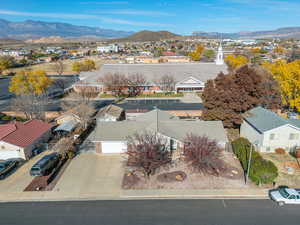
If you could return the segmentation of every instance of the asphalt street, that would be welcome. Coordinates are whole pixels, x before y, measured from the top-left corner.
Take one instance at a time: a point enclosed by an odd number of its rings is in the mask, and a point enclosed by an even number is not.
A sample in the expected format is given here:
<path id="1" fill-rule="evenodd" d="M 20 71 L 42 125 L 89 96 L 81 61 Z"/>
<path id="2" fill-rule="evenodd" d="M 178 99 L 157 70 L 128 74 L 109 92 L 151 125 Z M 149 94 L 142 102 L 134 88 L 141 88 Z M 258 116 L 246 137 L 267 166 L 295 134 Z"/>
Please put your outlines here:
<path id="1" fill-rule="evenodd" d="M 291 205 L 280 207 L 270 200 L 141 200 L 129 201 L 125 200 L 123 201 L 92 201 L 66 202 L 2 203 L 0 205 L 0 224 L 3 225 L 63 225 L 88 225 L 92 224 L 107 225 L 236 225 L 280 225 L 284 224 L 289 225 L 300 225 L 300 205 Z"/>

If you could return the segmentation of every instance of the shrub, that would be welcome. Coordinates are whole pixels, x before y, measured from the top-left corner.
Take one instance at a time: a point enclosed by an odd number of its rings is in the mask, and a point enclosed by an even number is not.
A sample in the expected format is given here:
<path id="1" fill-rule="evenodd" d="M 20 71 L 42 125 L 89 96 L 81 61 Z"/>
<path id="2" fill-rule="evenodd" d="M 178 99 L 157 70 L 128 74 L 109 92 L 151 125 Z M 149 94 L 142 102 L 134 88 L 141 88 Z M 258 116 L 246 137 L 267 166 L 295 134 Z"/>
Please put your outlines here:
<path id="1" fill-rule="evenodd" d="M 253 149 L 252 153 L 251 164 L 249 174 L 250 179 L 257 184 L 265 184 L 272 183 L 278 175 L 278 171 L 276 166 L 275 166 L 273 162 L 263 159 L 261 155 Z M 249 141 L 247 139 L 243 138 L 239 138 L 232 142 L 232 144 L 233 150 L 236 155 L 240 161 L 244 171 L 247 171 L 249 158 L 251 147 L 253 147 Z"/>
<path id="2" fill-rule="evenodd" d="M 244 169 L 245 172 L 247 169 L 250 153 L 251 147 L 251 143 L 245 138 L 239 138 L 232 142 L 232 146 L 233 150 L 237 157 L 240 161 L 243 169 Z M 259 155 L 256 151 L 252 151 L 252 159 L 255 158 L 260 157 L 257 155 Z"/>
<path id="3" fill-rule="evenodd" d="M 9 121 L 13 119 L 13 117 L 6 115 L 1 118 L 3 120 Z"/>
<path id="4" fill-rule="evenodd" d="M 296 158 L 300 158 L 300 149 L 298 149 L 294 152 L 296 153 L 294 154 Z"/>
<path id="5" fill-rule="evenodd" d="M 276 150 L 275 148 L 275 153 L 278 154 L 285 154 L 285 149 L 281 148 L 277 148 Z"/>
<path id="6" fill-rule="evenodd" d="M 250 179 L 258 185 L 261 184 L 265 184 L 272 183 L 278 175 L 278 171 L 276 166 L 270 161 L 259 158 L 260 159 L 253 160 L 251 166 L 249 175 Z"/>
<path id="7" fill-rule="evenodd" d="M 128 160 L 128 164 L 129 164 L 142 170 L 144 174 L 144 176 L 148 178 L 152 175 L 154 175 L 157 170 L 161 167 L 166 166 L 171 163 L 171 153 L 168 148 L 168 144 L 166 140 L 154 132 L 146 132 L 139 134 L 137 133 L 130 137 L 128 137 L 128 146 L 127 150 Z"/>
<path id="8" fill-rule="evenodd" d="M 224 163 L 222 159 L 223 154 L 223 149 L 219 146 L 215 140 L 211 140 L 205 136 L 197 136 L 192 134 L 187 136 L 184 140 L 185 145 L 184 148 L 184 152 L 185 160 L 190 167 L 196 172 L 201 172 L 205 174 L 211 174 L 219 176 L 221 172 L 225 167 Z"/>

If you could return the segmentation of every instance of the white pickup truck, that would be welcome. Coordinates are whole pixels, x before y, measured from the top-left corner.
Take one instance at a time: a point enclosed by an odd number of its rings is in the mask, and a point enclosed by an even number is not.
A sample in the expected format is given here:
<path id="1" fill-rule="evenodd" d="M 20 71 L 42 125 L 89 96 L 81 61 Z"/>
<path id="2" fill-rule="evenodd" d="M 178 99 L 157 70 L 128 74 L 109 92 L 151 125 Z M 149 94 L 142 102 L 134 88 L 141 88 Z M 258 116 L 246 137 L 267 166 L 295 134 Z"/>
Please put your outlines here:
<path id="1" fill-rule="evenodd" d="M 286 188 L 277 188 L 279 189 L 271 190 L 269 193 L 271 199 L 278 203 L 278 205 L 282 206 L 285 204 L 300 204 L 300 193 L 298 189 Z"/>

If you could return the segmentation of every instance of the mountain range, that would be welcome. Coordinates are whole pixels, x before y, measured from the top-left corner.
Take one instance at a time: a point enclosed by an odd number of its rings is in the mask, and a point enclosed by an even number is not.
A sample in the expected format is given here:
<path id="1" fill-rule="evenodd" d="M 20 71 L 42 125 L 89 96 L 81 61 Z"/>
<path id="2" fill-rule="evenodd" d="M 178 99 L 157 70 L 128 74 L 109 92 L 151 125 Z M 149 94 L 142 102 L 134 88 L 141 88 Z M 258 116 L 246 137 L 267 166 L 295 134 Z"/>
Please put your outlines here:
<path id="1" fill-rule="evenodd" d="M 13 22 L 2 19 L 0 19 L 0 37 L 3 38 L 15 39 L 19 40 L 38 39 L 43 37 L 58 36 L 65 38 L 91 37 L 104 38 L 119 38 L 126 37 L 133 34 L 133 32 L 121 31 L 109 29 L 103 29 L 95 27 L 82 26 L 78 26 L 66 23 L 54 22 L 48 22 L 28 20 L 21 22 Z"/>
<path id="2" fill-rule="evenodd" d="M 20 22 L 13 22 L 2 19 L 0 19 L 0 39 L 30 40 L 29 39 L 34 40 L 51 37 L 60 37 L 64 39 L 92 39 L 96 40 L 103 39 L 111 39 L 125 41 L 156 41 L 164 39 L 172 39 L 182 37 L 182 36 L 166 31 L 160 31 L 156 32 L 144 30 L 136 33 L 129 31 L 122 31 L 110 29 L 104 29 L 96 27 L 83 26 L 79 26 L 66 23 L 54 22 L 48 22 L 28 20 Z M 274 30 L 258 31 L 245 31 L 234 33 L 207 32 L 201 31 L 192 32 L 192 36 L 197 36 L 213 38 L 249 38 L 253 39 L 268 38 L 300 38 L 300 27 L 287 27 Z"/>
<path id="3" fill-rule="evenodd" d="M 235 33 L 229 33 L 209 32 L 197 31 L 192 33 L 192 36 L 197 36 L 215 38 L 244 38 L 242 39 L 249 38 L 255 39 L 272 38 L 300 38 L 300 27 L 287 27 L 283 28 L 280 28 L 275 30 L 257 31 L 243 31 Z"/>

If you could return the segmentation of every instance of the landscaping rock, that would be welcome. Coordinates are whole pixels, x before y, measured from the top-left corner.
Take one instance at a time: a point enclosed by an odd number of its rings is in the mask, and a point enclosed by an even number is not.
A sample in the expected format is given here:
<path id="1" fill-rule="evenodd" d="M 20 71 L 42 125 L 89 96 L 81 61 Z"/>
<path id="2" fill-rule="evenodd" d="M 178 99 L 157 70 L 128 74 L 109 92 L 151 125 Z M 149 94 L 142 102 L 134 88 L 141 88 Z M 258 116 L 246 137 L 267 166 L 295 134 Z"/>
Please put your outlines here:
<path id="1" fill-rule="evenodd" d="M 173 171 L 175 172 L 170 172 L 161 174 L 157 176 L 157 180 L 160 182 L 180 182 L 184 181 L 187 177 L 186 173 L 182 171 Z"/>
<path id="2" fill-rule="evenodd" d="M 127 172 L 126 174 L 125 172 L 122 183 L 122 188 L 125 189 L 130 189 L 134 188 L 134 187 L 140 180 L 140 178 L 135 174 L 131 172 Z"/>

